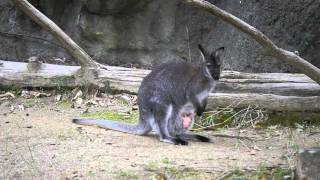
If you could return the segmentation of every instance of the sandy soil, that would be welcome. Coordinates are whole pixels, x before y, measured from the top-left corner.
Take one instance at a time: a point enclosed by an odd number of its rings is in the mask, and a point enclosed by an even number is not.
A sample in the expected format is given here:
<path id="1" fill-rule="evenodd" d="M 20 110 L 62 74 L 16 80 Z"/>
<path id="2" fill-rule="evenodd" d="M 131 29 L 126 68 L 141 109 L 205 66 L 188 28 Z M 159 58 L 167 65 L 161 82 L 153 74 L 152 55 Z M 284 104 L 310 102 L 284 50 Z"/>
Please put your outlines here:
<path id="1" fill-rule="evenodd" d="M 54 102 L 53 98 L 47 98 L 27 100 L 20 98 L 0 105 L 0 179 L 122 179 L 149 179 L 153 177 L 160 178 L 154 175 L 165 171 L 192 172 L 189 179 L 215 179 L 235 170 L 254 170 L 262 166 L 267 167 L 293 167 L 295 159 L 294 154 L 299 148 L 316 146 L 320 146 L 320 134 L 310 135 L 310 130 L 299 132 L 285 128 L 271 128 L 262 130 L 248 129 L 241 130 L 240 135 L 238 130 L 224 129 L 215 132 L 209 131 L 201 132 L 213 139 L 215 143 L 204 143 L 192 142 L 187 146 L 177 146 L 160 142 L 154 135 L 146 136 L 138 136 L 92 127 L 88 127 L 72 124 L 71 119 L 78 116 L 83 112 L 83 108 L 71 108 L 68 103 Z M 239 135 L 252 138 L 254 141 L 212 136 L 215 134 Z M 104 108 L 99 107 L 95 108 L 89 108 L 89 112 L 106 110 L 111 107 Z M 24 104 L 25 110 L 19 109 L 20 104 Z M 16 107 L 12 112 L 11 106 Z"/>

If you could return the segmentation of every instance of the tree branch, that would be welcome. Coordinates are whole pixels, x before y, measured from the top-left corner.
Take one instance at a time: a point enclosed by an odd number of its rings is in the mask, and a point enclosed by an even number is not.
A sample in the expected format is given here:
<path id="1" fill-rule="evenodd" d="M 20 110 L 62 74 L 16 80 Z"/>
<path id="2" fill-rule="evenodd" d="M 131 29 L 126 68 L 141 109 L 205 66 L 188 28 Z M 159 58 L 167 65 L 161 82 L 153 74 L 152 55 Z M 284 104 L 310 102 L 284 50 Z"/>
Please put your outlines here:
<path id="1" fill-rule="evenodd" d="M 92 67 L 97 68 L 98 64 L 79 46 L 59 27 L 56 24 L 43 14 L 31 4 L 26 0 L 12 0 L 16 5 L 18 7 L 27 15 L 43 28 L 49 31 L 62 45 L 70 54 L 72 56 L 78 61 L 82 68 L 83 67 Z"/>
<path id="2" fill-rule="evenodd" d="M 267 54 L 271 56 L 284 61 L 308 76 L 320 85 L 320 69 L 316 67 L 307 61 L 292 52 L 280 48 L 276 45 L 265 35 L 260 31 L 240 19 L 225 11 L 204 0 L 180 0 L 183 2 L 202 9 L 214 15 L 235 27 L 241 31 L 249 35 L 259 43 L 263 47 Z"/>
<path id="3" fill-rule="evenodd" d="M 39 37 L 29 35 L 25 34 L 17 33 L 1 32 L 0 30 L 0 35 L 12 37 L 24 39 L 32 39 L 44 41 L 54 46 L 64 49 L 61 45 L 57 44 L 56 43 L 46 39 Z"/>

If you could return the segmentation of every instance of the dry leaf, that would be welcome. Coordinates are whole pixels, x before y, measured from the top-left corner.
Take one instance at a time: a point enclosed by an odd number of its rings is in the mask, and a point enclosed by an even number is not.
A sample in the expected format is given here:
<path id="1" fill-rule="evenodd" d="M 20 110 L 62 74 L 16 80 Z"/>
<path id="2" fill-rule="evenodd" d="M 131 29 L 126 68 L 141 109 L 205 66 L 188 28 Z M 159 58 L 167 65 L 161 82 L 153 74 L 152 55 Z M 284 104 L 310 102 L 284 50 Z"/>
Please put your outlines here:
<path id="1" fill-rule="evenodd" d="M 5 94 L 1 94 L 0 97 L 1 98 L 5 98 L 3 97 L 11 98 L 9 97 L 14 98 L 15 98 L 15 95 L 13 93 L 7 92 Z"/>
<path id="2" fill-rule="evenodd" d="M 260 180 L 267 180 L 265 176 L 263 175 L 258 178 Z"/>
<path id="3" fill-rule="evenodd" d="M 21 91 L 21 97 L 26 98 L 30 98 L 31 96 L 29 91 L 25 90 Z"/>
<path id="4" fill-rule="evenodd" d="M 61 93 L 60 95 L 59 93 L 57 96 L 56 94 L 55 100 L 57 101 L 61 101 L 62 97 Z"/>
<path id="5" fill-rule="evenodd" d="M 38 98 L 41 97 L 48 97 L 52 95 L 49 93 L 43 93 L 36 91 L 30 91 L 31 98 L 32 97 Z"/>
<path id="6" fill-rule="evenodd" d="M 261 149 L 256 145 L 254 145 L 253 149 L 256 150 L 261 151 L 263 149 Z"/>
<path id="7" fill-rule="evenodd" d="M 98 102 L 92 99 L 91 99 L 87 101 L 83 104 L 88 105 L 98 105 Z"/>
<path id="8" fill-rule="evenodd" d="M 15 108 L 15 107 L 11 105 L 10 108 L 10 112 L 13 112 Z"/>
<path id="9" fill-rule="evenodd" d="M 256 155 L 256 151 L 255 150 L 251 150 L 249 154 L 252 155 Z"/>
<path id="10" fill-rule="evenodd" d="M 75 101 L 76 104 L 79 105 L 83 104 L 83 99 L 81 98 L 77 98 Z"/>
<path id="11" fill-rule="evenodd" d="M 22 111 L 26 110 L 24 109 L 26 108 L 22 105 L 18 105 L 18 109 Z"/>
<path id="12" fill-rule="evenodd" d="M 76 94 L 72 100 L 77 100 L 78 98 L 82 98 L 83 94 L 81 90 L 79 90 Z"/>

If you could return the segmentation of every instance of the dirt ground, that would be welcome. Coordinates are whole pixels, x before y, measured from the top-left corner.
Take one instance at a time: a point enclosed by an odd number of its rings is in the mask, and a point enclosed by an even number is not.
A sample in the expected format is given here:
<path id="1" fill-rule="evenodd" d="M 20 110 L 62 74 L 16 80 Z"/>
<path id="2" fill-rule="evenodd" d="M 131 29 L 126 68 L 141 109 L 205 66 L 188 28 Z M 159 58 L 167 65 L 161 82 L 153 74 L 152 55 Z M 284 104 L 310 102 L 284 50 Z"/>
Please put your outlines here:
<path id="1" fill-rule="evenodd" d="M 256 170 L 262 167 L 274 167 L 293 168 L 295 163 L 295 154 L 299 148 L 320 146 L 320 134 L 310 134 L 320 128 L 313 128 L 300 131 L 293 129 L 275 127 L 259 130 L 251 128 L 241 130 L 229 129 L 222 129 L 218 131 L 206 131 L 201 133 L 212 138 L 215 143 L 206 143 L 190 142 L 188 146 L 178 146 L 160 142 L 154 135 L 146 136 L 137 136 L 94 127 L 88 127 L 72 124 L 71 119 L 80 115 L 86 108 L 72 108 L 69 103 L 55 101 L 53 97 L 37 99 L 39 98 L 26 100 L 22 98 L 0 103 L 0 179 L 137 179 L 161 179 L 173 177 L 178 178 L 180 173 L 182 179 L 215 179 L 220 178 L 236 170 L 245 171 Z M 237 135 L 248 137 L 255 141 L 213 136 L 216 134 Z M 110 110 L 111 106 L 106 107 L 89 107 L 89 112 Z"/>

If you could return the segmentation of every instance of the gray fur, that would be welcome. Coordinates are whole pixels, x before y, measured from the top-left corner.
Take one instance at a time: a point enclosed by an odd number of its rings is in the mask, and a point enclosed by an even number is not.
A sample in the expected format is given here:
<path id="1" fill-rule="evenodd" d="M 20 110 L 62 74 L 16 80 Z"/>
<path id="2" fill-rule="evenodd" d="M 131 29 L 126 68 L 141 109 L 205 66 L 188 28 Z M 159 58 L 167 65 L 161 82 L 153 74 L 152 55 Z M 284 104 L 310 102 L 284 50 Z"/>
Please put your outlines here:
<path id="1" fill-rule="evenodd" d="M 140 117 L 140 121 L 138 125 L 132 125 L 106 120 L 84 119 L 73 119 L 74 123 L 86 125 L 96 125 L 105 128 L 138 135 L 144 135 L 152 130 L 156 132 L 159 136 L 160 141 L 176 144 L 187 145 L 187 140 L 197 140 L 209 143 L 210 139 L 196 134 L 187 134 L 187 130 L 191 129 L 196 115 L 200 116 L 204 111 L 209 93 L 213 91 L 215 86 L 215 81 L 219 79 L 221 70 L 220 67 L 221 63 L 220 58 L 224 48 L 220 48 L 209 54 L 203 47 L 199 45 L 201 55 L 205 60 L 198 64 L 194 64 L 183 61 L 178 61 L 165 63 L 153 69 L 151 73 L 144 78 L 138 92 L 138 102 Z M 192 114 L 192 122 L 188 129 L 183 127 L 183 119 L 180 117 L 181 113 L 188 113 Z"/>

